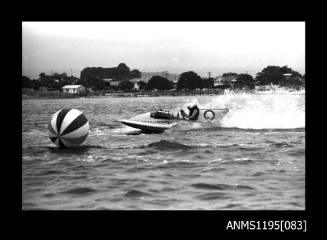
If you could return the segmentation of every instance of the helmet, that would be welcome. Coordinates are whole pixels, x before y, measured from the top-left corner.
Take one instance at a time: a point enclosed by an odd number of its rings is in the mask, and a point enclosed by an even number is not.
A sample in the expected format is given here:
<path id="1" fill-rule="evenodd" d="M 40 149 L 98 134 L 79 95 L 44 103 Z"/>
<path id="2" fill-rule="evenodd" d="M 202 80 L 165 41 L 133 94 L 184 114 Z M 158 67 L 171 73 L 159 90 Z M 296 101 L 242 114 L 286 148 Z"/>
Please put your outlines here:
<path id="1" fill-rule="evenodd" d="M 191 104 L 187 106 L 188 109 L 192 109 L 198 106 L 196 105 L 198 104 Z"/>

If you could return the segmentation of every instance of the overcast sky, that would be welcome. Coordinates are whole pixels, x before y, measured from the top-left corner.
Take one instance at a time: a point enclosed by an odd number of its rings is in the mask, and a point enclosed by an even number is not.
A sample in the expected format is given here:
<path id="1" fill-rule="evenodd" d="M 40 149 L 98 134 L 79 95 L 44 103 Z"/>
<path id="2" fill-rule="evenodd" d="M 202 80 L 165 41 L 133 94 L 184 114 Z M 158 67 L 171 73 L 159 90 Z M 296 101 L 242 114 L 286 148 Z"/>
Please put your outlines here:
<path id="1" fill-rule="evenodd" d="M 201 74 L 211 70 L 215 75 L 230 71 L 239 73 L 248 71 L 252 76 L 268 65 L 276 65 L 281 66 L 286 65 L 303 74 L 305 70 L 305 22 L 300 22 L 22 22 L 22 57 L 23 75 L 35 77 L 41 72 L 54 72 L 71 74 L 69 69 L 73 69 L 73 74 L 79 77 L 80 71 L 86 67 L 114 67 L 123 62 L 127 64 L 130 68 L 148 71 L 159 71 L 166 70 L 179 73 L 183 71 L 193 70 Z"/>

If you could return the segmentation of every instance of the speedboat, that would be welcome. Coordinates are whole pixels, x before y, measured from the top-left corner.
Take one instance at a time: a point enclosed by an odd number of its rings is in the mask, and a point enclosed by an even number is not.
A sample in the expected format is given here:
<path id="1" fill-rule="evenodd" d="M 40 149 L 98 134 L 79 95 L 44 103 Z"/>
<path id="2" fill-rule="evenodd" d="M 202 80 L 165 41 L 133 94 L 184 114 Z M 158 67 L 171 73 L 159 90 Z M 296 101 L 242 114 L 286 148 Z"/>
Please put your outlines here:
<path id="1" fill-rule="evenodd" d="M 154 112 L 149 112 L 138 115 L 127 120 L 124 119 L 119 121 L 128 126 L 146 131 L 155 132 L 161 132 L 171 128 L 181 123 L 186 122 L 198 122 L 202 123 L 209 122 L 219 122 L 229 110 L 228 108 L 208 109 L 200 108 L 199 116 L 197 120 L 187 120 L 181 112 L 182 111 L 172 110 L 159 109 Z"/>

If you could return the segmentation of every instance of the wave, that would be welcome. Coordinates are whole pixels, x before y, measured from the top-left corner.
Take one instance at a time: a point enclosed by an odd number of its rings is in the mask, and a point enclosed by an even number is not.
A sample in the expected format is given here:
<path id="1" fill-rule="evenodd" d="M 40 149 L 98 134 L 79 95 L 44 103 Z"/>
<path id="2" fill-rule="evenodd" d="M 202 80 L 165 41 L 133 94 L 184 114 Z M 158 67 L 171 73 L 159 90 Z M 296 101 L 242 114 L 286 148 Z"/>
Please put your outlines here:
<path id="1" fill-rule="evenodd" d="M 148 144 L 146 147 L 153 148 L 160 150 L 186 150 L 191 149 L 194 147 L 187 145 L 186 145 L 173 141 L 164 140 L 160 140 L 160 141 Z"/>
<path id="2" fill-rule="evenodd" d="M 210 201 L 220 199 L 225 199 L 229 198 L 225 193 L 219 192 L 209 192 L 211 193 L 207 193 L 196 196 L 197 199 L 206 201 Z"/>
<path id="3" fill-rule="evenodd" d="M 291 156 L 300 157 L 305 156 L 305 149 L 293 149 L 291 150 L 290 150 L 286 153 Z"/>
<path id="4" fill-rule="evenodd" d="M 57 170 L 46 170 L 41 172 L 37 175 L 42 175 L 40 176 L 47 175 L 57 175 L 65 173 L 63 172 L 65 171 Z"/>
<path id="5" fill-rule="evenodd" d="M 140 191 L 138 190 L 136 190 L 132 189 L 134 190 L 129 190 L 128 192 L 124 194 L 124 197 L 131 198 L 139 198 L 147 196 L 151 196 L 151 194 Z"/>
<path id="6" fill-rule="evenodd" d="M 25 151 L 28 151 L 34 154 L 39 154 L 46 153 L 51 152 L 49 153 L 68 154 L 74 154 L 78 155 L 79 154 L 83 154 L 89 150 L 92 149 L 107 149 L 107 148 L 100 145 L 81 145 L 73 147 L 65 148 L 59 148 L 55 146 L 51 145 L 52 146 L 28 146 Z"/>
<path id="7" fill-rule="evenodd" d="M 237 185 L 221 184 L 217 184 L 199 183 L 195 183 L 197 184 L 192 184 L 192 187 L 200 189 L 213 190 L 227 190 L 231 189 L 242 190 L 253 190 L 255 189 L 249 186 L 243 185 Z"/>
<path id="8" fill-rule="evenodd" d="M 244 151 L 248 151 L 259 150 L 265 148 L 291 148 L 295 146 L 284 141 L 282 142 L 277 142 L 269 141 L 265 143 L 258 144 L 252 143 L 200 143 L 192 145 L 188 145 L 184 144 L 174 141 L 164 140 L 159 141 L 155 142 L 145 145 L 141 145 L 129 147 L 127 148 L 153 148 L 156 150 L 167 151 L 182 150 L 203 149 L 207 148 L 234 149 L 238 149 Z M 246 158 L 240 158 L 233 160 L 238 162 L 243 161 L 249 163 L 254 161 Z M 206 153 L 210 153 L 210 150 L 206 150 Z M 119 147 L 124 149 L 127 147 Z M 230 161 L 226 162 L 230 164 Z M 142 153 L 142 155 L 144 154 L 146 153 Z M 199 155 L 195 155 L 195 157 L 197 156 Z M 184 164 L 184 162 L 181 163 Z"/>
<path id="9" fill-rule="evenodd" d="M 229 108 L 229 112 L 225 115 L 220 123 L 221 127 L 226 128 L 249 129 L 284 129 L 305 128 L 305 94 L 294 94 L 294 92 L 284 91 L 277 91 L 273 92 L 256 94 L 250 93 L 239 93 L 231 92 L 209 99 L 204 98 L 205 102 L 201 97 L 197 103 L 201 102 L 200 107 L 205 108 L 221 108 L 225 107 Z"/>
<path id="10" fill-rule="evenodd" d="M 67 148 L 49 147 L 48 150 L 53 153 L 64 154 L 75 155 L 79 155 L 84 154 L 91 149 L 107 149 L 99 145 L 81 145 L 79 146 L 71 147 Z"/>
<path id="11" fill-rule="evenodd" d="M 259 129 L 253 128 L 247 128 L 227 127 L 223 127 L 219 125 L 212 126 L 214 125 L 208 125 L 204 124 L 200 126 L 202 127 L 197 127 L 193 128 L 191 124 L 187 127 L 181 128 L 183 127 L 178 128 L 178 127 L 172 129 L 172 131 L 177 132 L 204 132 L 202 131 L 209 132 L 222 132 L 220 133 L 227 132 L 305 132 L 305 128 L 261 128 L 263 129 L 257 128 Z M 215 136 L 220 136 L 216 134 Z"/>
<path id="12" fill-rule="evenodd" d="M 305 128 L 264 128 L 260 129 L 252 128 L 245 128 L 227 127 L 219 127 L 210 129 L 208 130 L 212 130 L 222 131 L 235 132 L 304 132 L 305 130 Z"/>
<path id="13" fill-rule="evenodd" d="M 161 163 L 163 164 L 156 165 L 152 168 L 155 169 L 160 169 L 158 170 L 165 169 L 178 169 L 193 168 L 200 165 L 198 164 L 202 163 L 198 161 L 188 161 L 184 160 L 180 161 L 169 161 L 165 160 Z"/>
<path id="14" fill-rule="evenodd" d="M 294 147 L 294 146 L 285 142 L 280 142 L 282 143 L 273 143 L 269 145 L 269 147 L 276 148 L 283 148 Z"/>
<path id="15" fill-rule="evenodd" d="M 275 93 L 277 94 L 261 95 L 228 95 L 224 97 L 225 104 L 230 107 L 230 112 L 223 118 L 221 123 L 222 127 L 229 127 L 261 129 L 282 129 L 305 128 L 305 97 L 301 95 L 283 94 Z"/>
<path id="16" fill-rule="evenodd" d="M 75 188 L 61 192 L 61 193 L 65 194 L 69 194 L 78 195 L 87 194 L 96 192 L 96 190 L 92 188 L 84 187 L 77 187 L 79 188 Z"/>

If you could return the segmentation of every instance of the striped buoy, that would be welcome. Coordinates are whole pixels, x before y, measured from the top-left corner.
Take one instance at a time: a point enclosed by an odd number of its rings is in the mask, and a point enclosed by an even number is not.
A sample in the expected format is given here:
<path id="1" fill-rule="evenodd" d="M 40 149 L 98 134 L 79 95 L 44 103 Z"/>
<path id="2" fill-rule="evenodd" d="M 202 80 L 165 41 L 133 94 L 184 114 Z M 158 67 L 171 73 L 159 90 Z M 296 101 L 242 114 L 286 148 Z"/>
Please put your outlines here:
<path id="1" fill-rule="evenodd" d="M 53 114 L 49 123 L 48 124 L 49 136 L 51 140 L 56 146 L 61 147 L 67 147 L 76 146 L 84 142 L 88 135 L 89 129 L 89 124 L 87 119 L 84 114 L 80 111 L 76 109 L 62 109 Z"/>

